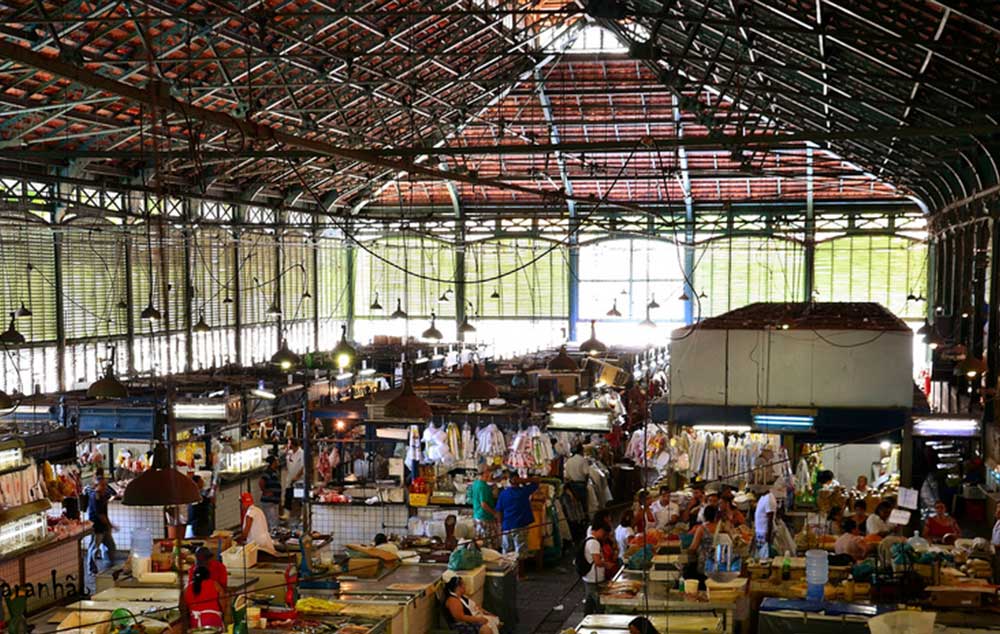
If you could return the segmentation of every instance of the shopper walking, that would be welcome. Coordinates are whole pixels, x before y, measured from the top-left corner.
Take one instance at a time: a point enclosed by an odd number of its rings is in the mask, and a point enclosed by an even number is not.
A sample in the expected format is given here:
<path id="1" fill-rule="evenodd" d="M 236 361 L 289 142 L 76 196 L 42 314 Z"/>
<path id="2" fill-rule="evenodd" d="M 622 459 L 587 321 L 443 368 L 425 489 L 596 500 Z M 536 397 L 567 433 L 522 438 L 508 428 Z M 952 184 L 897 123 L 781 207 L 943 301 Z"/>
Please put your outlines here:
<path id="1" fill-rule="evenodd" d="M 278 526 L 279 510 L 282 499 L 282 488 L 279 458 L 271 454 L 267 459 L 267 467 L 258 482 L 260 493 L 260 505 L 270 526 Z"/>
<path id="2" fill-rule="evenodd" d="M 284 504 L 284 508 L 287 514 L 292 515 L 297 508 L 294 497 L 294 490 L 295 484 L 302 481 L 304 473 L 304 453 L 297 438 L 289 438 L 286 453 L 286 472 L 287 478 L 284 491 L 285 495 Z"/>
<path id="3" fill-rule="evenodd" d="M 96 574 L 98 570 L 95 560 L 95 555 L 102 544 L 107 548 L 109 566 L 114 564 L 116 545 L 111 532 L 117 530 L 108 517 L 108 503 L 112 495 L 109 489 L 106 479 L 102 473 L 98 478 L 89 496 L 88 503 L 88 519 L 93 523 L 93 533 L 87 556 L 90 573 Z"/>

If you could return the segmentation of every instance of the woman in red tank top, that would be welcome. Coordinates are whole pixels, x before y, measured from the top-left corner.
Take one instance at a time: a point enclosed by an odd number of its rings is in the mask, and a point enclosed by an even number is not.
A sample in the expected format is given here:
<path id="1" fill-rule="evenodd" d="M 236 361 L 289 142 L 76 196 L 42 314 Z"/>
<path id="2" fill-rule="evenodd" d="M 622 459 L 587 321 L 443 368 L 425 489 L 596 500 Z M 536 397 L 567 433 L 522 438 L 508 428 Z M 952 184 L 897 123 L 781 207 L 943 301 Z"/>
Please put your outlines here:
<path id="1" fill-rule="evenodd" d="M 188 585 L 184 592 L 184 603 L 189 615 L 189 626 L 193 628 L 201 628 L 208 627 L 221 628 L 225 627 L 223 600 L 224 592 L 218 582 L 210 578 L 209 568 L 203 566 L 199 566 L 195 569 L 192 581 Z"/>

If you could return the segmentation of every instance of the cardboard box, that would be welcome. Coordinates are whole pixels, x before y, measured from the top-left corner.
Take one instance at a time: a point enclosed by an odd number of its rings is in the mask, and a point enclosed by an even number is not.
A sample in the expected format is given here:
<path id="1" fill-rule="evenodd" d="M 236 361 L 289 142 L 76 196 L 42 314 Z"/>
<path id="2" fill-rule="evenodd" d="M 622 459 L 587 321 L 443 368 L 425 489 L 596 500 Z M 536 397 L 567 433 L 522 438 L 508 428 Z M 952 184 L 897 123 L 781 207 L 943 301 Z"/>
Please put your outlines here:
<path id="1" fill-rule="evenodd" d="M 382 560 L 375 558 L 369 558 L 353 557 L 347 560 L 347 574 L 355 576 L 359 578 L 374 578 L 379 575 L 382 567 Z"/>

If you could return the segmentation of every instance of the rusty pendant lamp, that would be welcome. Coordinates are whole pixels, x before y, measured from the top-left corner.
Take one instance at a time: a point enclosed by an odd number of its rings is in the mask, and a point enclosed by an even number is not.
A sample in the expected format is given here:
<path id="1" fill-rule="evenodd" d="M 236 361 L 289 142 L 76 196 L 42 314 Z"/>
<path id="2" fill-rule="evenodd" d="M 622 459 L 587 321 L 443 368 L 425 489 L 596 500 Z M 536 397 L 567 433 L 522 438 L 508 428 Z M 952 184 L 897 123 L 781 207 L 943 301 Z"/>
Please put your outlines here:
<path id="1" fill-rule="evenodd" d="M 444 337 L 440 330 L 436 328 L 436 315 L 433 311 L 431 314 L 431 323 L 429 328 L 422 332 L 422 338 L 433 340 L 440 340 Z"/>
<path id="2" fill-rule="evenodd" d="M 607 346 L 596 338 L 596 321 L 591 319 L 591 335 L 589 339 L 583 342 L 580 346 L 580 351 L 587 354 L 594 355 L 608 351 L 607 350 Z"/>
<path id="3" fill-rule="evenodd" d="M 655 328 L 656 326 L 655 321 L 651 320 L 650 313 L 650 309 L 647 305 L 645 319 L 639 323 L 640 326 L 648 328 Z"/>
<path id="4" fill-rule="evenodd" d="M 404 380 L 403 388 L 400 394 L 386 404 L 384 411 L 385 417 L 413 420 L 429 420 L 432 416 L 432 410 L 427 402 L 415 394 L 409 375 Z"/>
<path id="5" fill-rule="evenodd" d="M 130 506 L 169 506 L 184 505 L 201 501 L 201 493 L 197 484 L 189 477 L 169 466 L 169 454 L 165 446 L 159 444 L 154 450 L 153 466 L 138 476 L 124 489 L 123 504 Z"/>
<path id="6" fill-rule="evenodd" d="M 553 371 L 558 371 L 577 372 L 579 368 L 576 361 L 569 356 L 565 345 L 560 347 L 558 354 L 551 359 L 547 365 L 548 370 Z"/>
<path id="7" fill-rule="evenodd" d="M 489 381 L 482 377 L 479 364 L 474 364 L 472 378 L 461 387 L 458 395 L 460 400 L 467 401 L 477 401 L 486 400 L 497 398 L 499 394 L 496 386 Z"/>
<path id="8" fill-rule="evenodd" d="M 614 299 L 612 308 L 606 313 L 607 316 L 612 317 L 621 317 L 621 313 L 617 308 L 617 299 Z"/>
<path id="9" fill-rule="evenodd" d="M 925 334 L 924 341 L 933 351 L 946 343 L 944 337 L 937 332 L 936 328 L 932 327 L 929 333 Z"/>
<path id="10" fill-rule="evenodd" d="M 15 314 L 13 311 L 10 315 L 10 322 L 6 330 L 0 333 L 0 343 L 7 345 L 20 345 L 25 343 L 25 337 L 16 328 L 15 323 Z"/>
<path id="11" fill-rule="evenodd" d="M 927 319 L 925 319 L 922 326 L 917 329 L 915 333 L 919 336 L 926 337 L 930 333 L 933 328 Z"/>
<path id="12" fill-rule="evenodd" d="M 968 378 L 974 378 L 985 373 L 987 368 L 986 363 L 982 358 L 969 355 L 957 364 L 954 372 L 957 375 L 963 375 Z"/>

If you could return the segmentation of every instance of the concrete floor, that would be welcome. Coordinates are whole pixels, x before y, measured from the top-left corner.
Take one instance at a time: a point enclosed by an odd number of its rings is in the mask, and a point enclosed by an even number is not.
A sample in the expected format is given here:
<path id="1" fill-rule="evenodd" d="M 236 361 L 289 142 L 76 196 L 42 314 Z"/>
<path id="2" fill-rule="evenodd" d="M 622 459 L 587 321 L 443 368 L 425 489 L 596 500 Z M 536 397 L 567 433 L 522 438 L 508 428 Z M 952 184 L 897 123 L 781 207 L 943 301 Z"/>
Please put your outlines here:
<path id="1" fill-rule="evenodd" d="M 512 634 L 555 634 L 567 628 L 576 626 L 583 618 L 584 588 L 573 567 L 572 555 L 567 554 L 559 565 L 535 572 L 529 563 L 526 577 L 518 585 L 517 592 L 519 623 Z"/>

